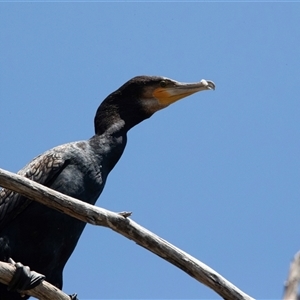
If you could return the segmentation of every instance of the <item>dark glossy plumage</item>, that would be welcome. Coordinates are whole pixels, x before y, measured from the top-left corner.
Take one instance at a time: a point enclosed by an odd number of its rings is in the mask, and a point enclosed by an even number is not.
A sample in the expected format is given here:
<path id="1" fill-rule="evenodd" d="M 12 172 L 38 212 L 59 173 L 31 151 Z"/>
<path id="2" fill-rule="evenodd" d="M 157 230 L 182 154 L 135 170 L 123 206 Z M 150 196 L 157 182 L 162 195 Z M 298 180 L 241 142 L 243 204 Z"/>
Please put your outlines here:
<path id="1" fill-rule="evenodd" d="M 94 204 L 102 192 L 108 175 L 120 158 L 124 150 L 127 139 L 126 135 L 129 129 L 149 117 L 156 111 L 165 107 L 181 98 L 198 91 L 215 88 L 212 82 L 202 81 L 193 87 L 166 78 L 141 76 L 132 79 L 106 98 L 98 108 L 95 119 L 95 134 L 91 139 L 67 144 L 56 147 L 35 158 L 19 172 L 19 174 L 65 194 L 89 203 Z M 54 210 L 3 188 L 0 192 L 0 260 L 7 261 L 9 257 L 28 266 L 33 270 L 46 275 L 46 280 L 58 287 L 62 288 L 62 271 L 68 259 L 72 253 L 85 226 L 85 223 Z M 24 299 L 17 293 L 8 293 L 5 285 L 0 284 L 0 299 L 11 300 Z M 166 100 L 166 98 L 173 97 L 174 99 Z M 163 92 L 163 98 L 159 94 Z"/>

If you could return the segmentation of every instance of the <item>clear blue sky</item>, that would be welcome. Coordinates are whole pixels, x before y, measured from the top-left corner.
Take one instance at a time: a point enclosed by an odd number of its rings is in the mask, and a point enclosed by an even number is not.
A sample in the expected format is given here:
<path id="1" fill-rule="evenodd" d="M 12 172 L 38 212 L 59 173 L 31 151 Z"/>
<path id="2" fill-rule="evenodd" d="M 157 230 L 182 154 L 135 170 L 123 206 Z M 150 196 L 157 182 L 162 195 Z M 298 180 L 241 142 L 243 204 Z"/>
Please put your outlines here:
<path id="1" fill-rule="evenodd" d="M 96 205 L 115 211 L 133 211 L 132 219 L 209 265 L 251 296 L 258 298 L 281 298 L 290 260 L 300 248 L 299 222 L 300 180 L 300 129 L 299 122 L 300 28 L 299 23 L 300 3 L 91 3 L 66 3 L 0 3 L 0 111 L 0 167 L 16 172 L 35 156 L 50 148 L 67 142 L 86 139 L 93 135 L 93 120 L 96 109 L 105 97 L 133 76 L 145 74 L 166 76 L 181 81 L 197 81 L 203 78 L 216 82 L 216 90 L 193 95 L 156 114 L 130 131 L 126 150 L 119 163 L 110 175 L 105 189 Z M 78 292 L 80 299 L 121 298 L 188 298 L 215 299 L 219 296 L 175 267 L 109 229 L 88 225 L 64 272 L 64 291 L 68 293 Z"/>

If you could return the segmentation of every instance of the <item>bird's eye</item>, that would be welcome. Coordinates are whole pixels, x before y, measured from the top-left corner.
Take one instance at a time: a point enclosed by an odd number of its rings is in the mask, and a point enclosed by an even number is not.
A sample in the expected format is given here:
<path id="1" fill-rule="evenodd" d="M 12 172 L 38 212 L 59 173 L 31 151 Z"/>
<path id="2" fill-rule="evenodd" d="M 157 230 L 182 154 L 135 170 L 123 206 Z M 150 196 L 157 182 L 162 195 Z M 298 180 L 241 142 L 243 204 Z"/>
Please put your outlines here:
<path id="1" fill-rule="evenodd" d="M 165 88 L 167 86 L 167 82 L 163 80 L 163 81 L 160 82 L 160 86 L 163 88 Z"/>

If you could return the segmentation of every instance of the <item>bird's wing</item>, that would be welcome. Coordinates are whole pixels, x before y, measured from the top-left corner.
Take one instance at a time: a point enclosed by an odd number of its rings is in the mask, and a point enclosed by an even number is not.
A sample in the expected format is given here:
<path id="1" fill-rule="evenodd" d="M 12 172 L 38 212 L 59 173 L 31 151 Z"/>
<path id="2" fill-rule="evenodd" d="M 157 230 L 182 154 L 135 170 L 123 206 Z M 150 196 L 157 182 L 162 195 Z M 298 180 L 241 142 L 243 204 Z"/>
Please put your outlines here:
<path id="1" fill-rule="evenodd" d="M 44 185 L 50 185 L 52 181 L 56 178 L 65 167 L 68 163 L 68 160 L 64 159 L 61 152 L 56 152 L 51 150 L 33 159 L 31 162 L 18 172 L 18 174 Z M 28 206 L 32 201 L 23 196 L 15 192 L 11 191 L 7 189 L 0 189 L 0 231 L 7 222 L 14 218 Z"/>

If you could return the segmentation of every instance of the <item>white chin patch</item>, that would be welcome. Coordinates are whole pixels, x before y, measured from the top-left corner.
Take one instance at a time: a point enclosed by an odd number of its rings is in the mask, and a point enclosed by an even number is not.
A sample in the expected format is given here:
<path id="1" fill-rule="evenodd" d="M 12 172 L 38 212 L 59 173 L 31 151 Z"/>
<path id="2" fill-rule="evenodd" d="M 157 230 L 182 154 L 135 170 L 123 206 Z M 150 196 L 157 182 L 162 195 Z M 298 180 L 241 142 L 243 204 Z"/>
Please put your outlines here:
<path id="1" fill-rule="evenodd" d="M 145 110 L 151 113 L 154 113 L 159 110 L 164 108 L 165 107 L 161 105 L 157 99 L 153 98 L 149 99 L 144 99 L 143 101 L 143 105 Z"/>

